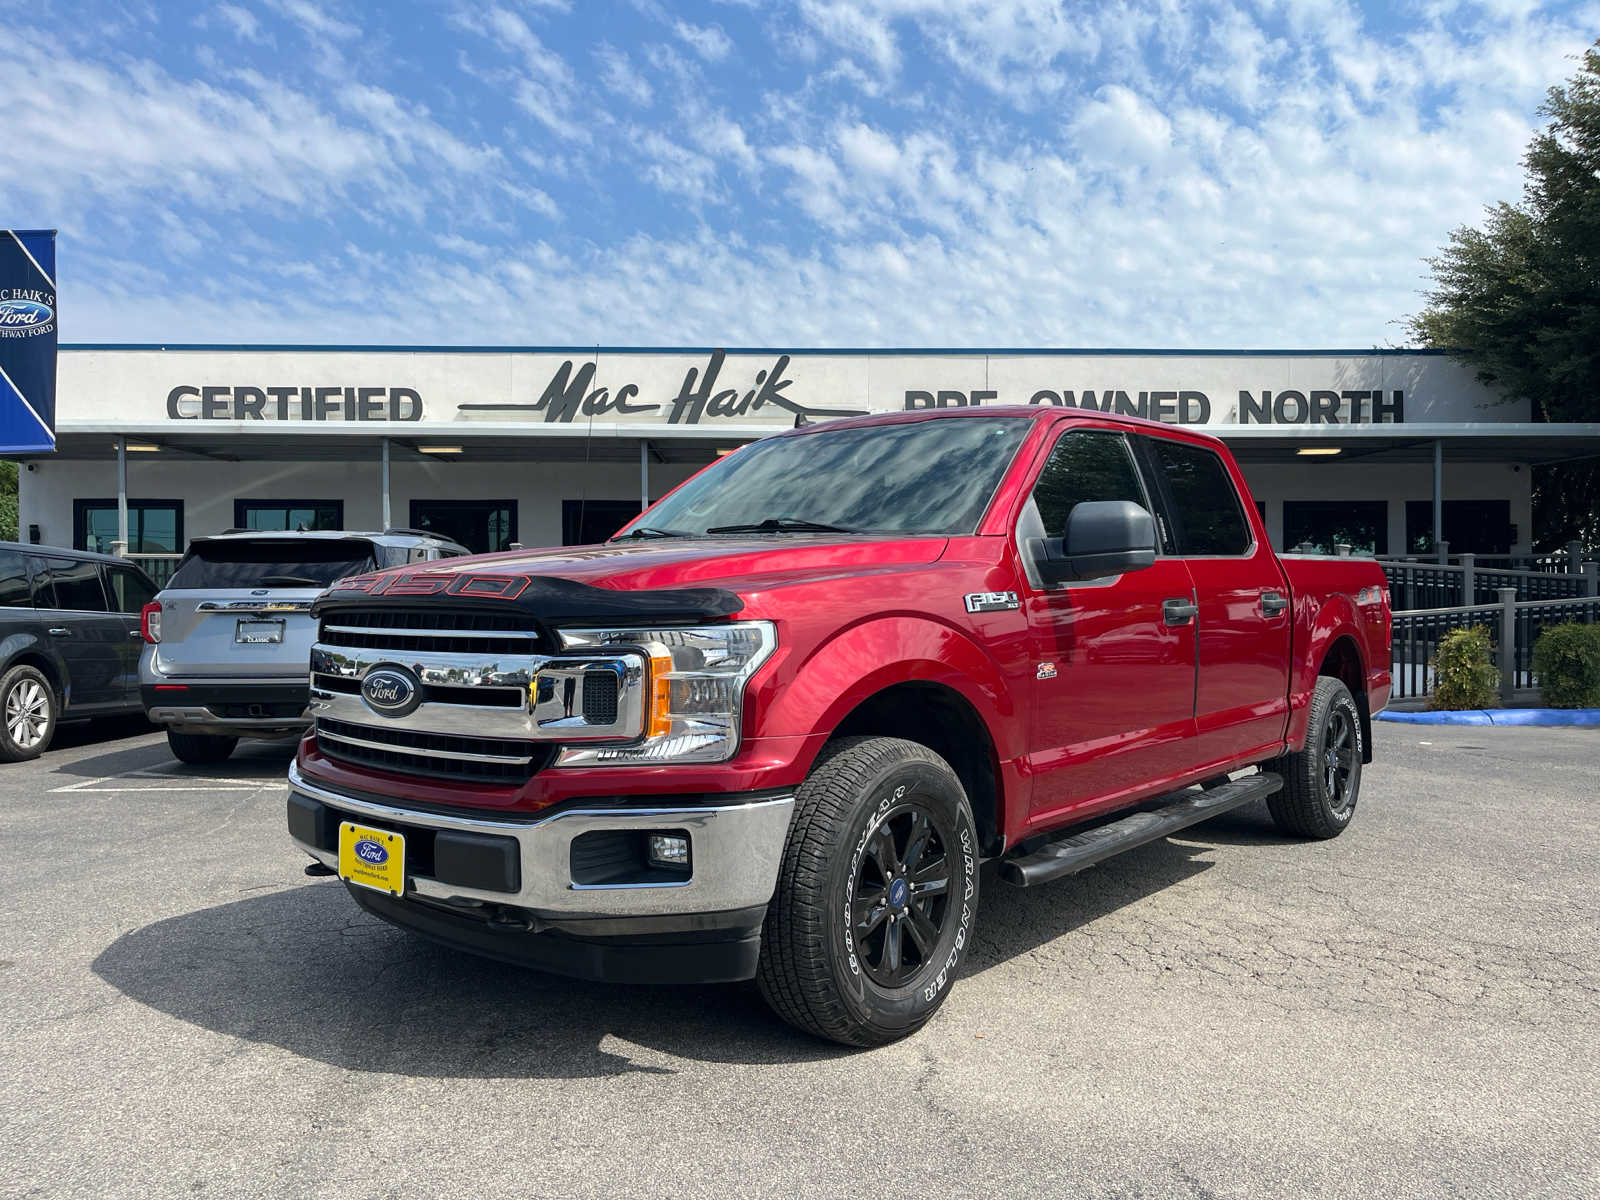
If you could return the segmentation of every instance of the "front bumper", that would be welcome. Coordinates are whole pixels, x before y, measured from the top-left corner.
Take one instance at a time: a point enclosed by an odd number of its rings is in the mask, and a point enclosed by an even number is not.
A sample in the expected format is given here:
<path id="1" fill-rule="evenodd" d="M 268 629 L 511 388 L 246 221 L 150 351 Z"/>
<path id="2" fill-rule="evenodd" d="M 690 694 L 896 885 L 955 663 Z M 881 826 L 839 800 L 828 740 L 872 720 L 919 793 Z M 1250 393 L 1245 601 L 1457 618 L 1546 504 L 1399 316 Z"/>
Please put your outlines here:
<path id="1" fill-rule="evenodd" d="M 309 682 L 225 681 L 174 681 L 141 684 L 141 700 L 148 719 L 183 732 L 233 736 L 275 738 L 297 735 L 309 727 Z"/>
<path id="2" fill-rule="evenodd" d="M 360 798 L 312 783 L 291 765 L 288 819 L 293 842 L 324 865 L 338 870 L 338 824 L 347 820 L 402 832 L 407 838 L 406 892 L 399 898 L 349 885 L 363 909 L 449 945 L 578 977 L 637 982 L 703 982 L 749 978 L 754 974 L 761 922 L 775 885 L 794 802 L 792 794 L 707 797 L 702 804 L 677 796 L 646 803 L 588 801 L 524 819 L 459 815 Z M 603 869 L 617 857 L 605 849 L 653 831 L 688 838 L 690 865 L 679 877 Z"/>

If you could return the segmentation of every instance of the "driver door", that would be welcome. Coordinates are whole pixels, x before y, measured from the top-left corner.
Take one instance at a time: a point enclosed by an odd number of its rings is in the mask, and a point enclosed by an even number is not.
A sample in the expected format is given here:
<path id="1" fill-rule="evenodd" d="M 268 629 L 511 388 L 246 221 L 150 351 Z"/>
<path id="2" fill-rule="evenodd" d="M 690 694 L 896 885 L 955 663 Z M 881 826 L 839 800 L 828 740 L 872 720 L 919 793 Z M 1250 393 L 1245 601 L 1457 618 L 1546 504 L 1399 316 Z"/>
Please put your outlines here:
<path id="1" fill-rule="evenodd" d="M 1030 747 L 1035 783 L 1029 823 L 1041 826 L 1116 805 L 1137 793 L 1156 793 L 1164 782 L 1193 769 L 1195 756 L 1196 631 L 1193 616 L 1177 621 L 1165 606 L 1194 604 L 1194 589 L 1186 563 L 1160 548 L 1153 566 L 1107 578 L 1046 587 L 1034 575 L 1028 554 L 1024 603 L 1035 666 Z M 1019 522 L 1019 544 L 1025 548 L 1028 536 L 1059 536 L 1075 503 L 1126 499 L 1156 512 L 1123 432 L 1074 425 L 1057 437 Z"/>

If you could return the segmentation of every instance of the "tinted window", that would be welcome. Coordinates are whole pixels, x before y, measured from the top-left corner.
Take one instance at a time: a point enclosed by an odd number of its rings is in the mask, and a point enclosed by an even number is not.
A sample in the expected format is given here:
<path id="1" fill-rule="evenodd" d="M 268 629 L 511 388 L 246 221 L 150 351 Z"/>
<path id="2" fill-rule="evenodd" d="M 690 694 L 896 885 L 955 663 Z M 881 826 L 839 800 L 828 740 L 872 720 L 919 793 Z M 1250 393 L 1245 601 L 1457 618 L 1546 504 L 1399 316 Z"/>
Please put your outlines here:
<path id="1" fill-rule="evenodd" d="M 243 529 L 271 531 L 315 530 L 340 530 L 343 526 L 343 502 L 337 500 L 277 501 L 235 500 L 235 526 Z"/>
<path id="2" fill-rule="evenodd" d="M 152 584 L 138 572 L 124 567 L 108 566 L 106 572 L 114 603 L 114 609 L 123 613 L 139 613 L 145 604 L 154 598 L 155 590 Z"/>
<path id="3" fill-rule="evenodd" d="M 1028 418 L 941 418 L 902 424 L 830 429 L 756 442 L 720 460 L 658 504 L 644 521 L 651 528 L 700 534 L 715 527 L 789 518 L 856 530 L 971 535 L 1030 425 Z"/>
<path id="4" fill-rule="evenodd" d="M 0 607 L 19 608 L 32 608 L 32 601 L 26 564 L 22 554 L 12 551 L 0 551 Z"/>
<path id="5" fill-rule="evenodd" d="M 1237 493 L 1219 455 L 1202 447 L 1157 438 L 1150 440 L 1156 461 L 1163 474 L 1172 503 L 1179 553 L 1186 556 L 1232 556 L 1246 553 L 1252 540 Z"/>
<path id="6" fill-rule="evenodd" d="M 55 595 L 55 607 L 61 609 L 94 612 L 109 612 L 100 576 L 99 564 L 92 561 L 79 561 L 47 557 L 44 562 L 49 584 L 53 586 Z"/>
<path id="7" fill-rule="evenodd" d="M 371 543 L 353 539 L 326 540 L 320 539 L 200 542 L 192 546 L 166 586 L 170 589 L 208 589 L 326 587 L 340 578 L 376 569 Z"/>
<path id="8" fill-rule="evenodd" d="M 1126 500 L 1149 507 L 1125 438 L 1120 434 L 1090 431 L 1069 431 L 1058 439 L 1031 493 L 1047 536 L 1059 537 L 1065 529 L 1067 518 L 1074 505 L 1086 501 Z"/>

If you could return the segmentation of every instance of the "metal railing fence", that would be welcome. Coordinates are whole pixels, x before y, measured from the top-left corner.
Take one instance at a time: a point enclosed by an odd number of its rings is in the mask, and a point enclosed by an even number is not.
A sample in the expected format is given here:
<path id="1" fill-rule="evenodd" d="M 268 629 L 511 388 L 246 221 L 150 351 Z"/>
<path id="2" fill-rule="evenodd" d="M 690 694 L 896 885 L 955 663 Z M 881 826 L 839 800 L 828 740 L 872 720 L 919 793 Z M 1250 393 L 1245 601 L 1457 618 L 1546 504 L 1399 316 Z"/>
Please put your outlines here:
<path id="1" fill-rule="evenodd" d="M 1536 688 L 1538 681 L 1532 669 L 1532 652 L 1539 635 L 1549 626 L 1567 622 L 1600 623 L 1600 597 L 1591 596 L 1538 600 L 1519 600 L 1515 588 L 1500 588 L 1494 603 L 1394 611 L 1391 650 L 1393 699 L 1413 699 L 1430 693 L 1433 683 L 1433 659 L 1443 638 L 1455 629 L 1478 626 L 1489 628 L 1495 647 L 1495 660 L 1500 672 L 1499 694 L 1503 703 L 1509 703 L 1515 690 Z"/>

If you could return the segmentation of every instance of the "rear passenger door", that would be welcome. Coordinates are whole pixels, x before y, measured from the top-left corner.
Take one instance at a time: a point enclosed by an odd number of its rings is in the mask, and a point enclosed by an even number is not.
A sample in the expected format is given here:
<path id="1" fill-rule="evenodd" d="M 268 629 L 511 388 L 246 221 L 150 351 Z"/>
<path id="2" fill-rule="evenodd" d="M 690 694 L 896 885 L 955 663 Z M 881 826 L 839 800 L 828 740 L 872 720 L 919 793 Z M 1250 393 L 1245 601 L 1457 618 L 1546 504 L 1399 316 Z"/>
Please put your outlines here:
<path id="1" fill-rule="evenodd" d="M 1027 576 L 1023 602 L 1035 666 L 1029 762 L 1035 779 L 1031 818 L 1038 824 L 1054 824 L 1065 814 L 1085 815 L 1140 793 L 1151 793 L 1194 767 L 1194 715 L 1195 649 L 1193 621 L 1170 622 L 1164 614 L 1168 604 L 1188 605 L 1193 595 L 1188 571 L 1182 559 L 1159 554 L 1151 568 L 1046 588 L 1035 577 L 1026 547 L 1029 537 L 1060 536 L 1073 505 L 1088 501 L 1127 500 L 1153 511 L 1153 501 L 1142 481 L 1125 433 L 1118 430 L 1073 426 L 1058 435 L 1018 521 L 1019 547 Z"/>
<path id="2" fill-rule="evenodd" d="M 29 555 L 37 617 L 68 671 L 68 707 L 111 706 L 127 702 L 123 682 L 123 649 L 128 639 L 123 620 L 110 611 L 97 562 L 40 555 Z"/>
<path id="3" fill-rule="evenodd" d="M 1195 712 L 1198 756 L 1206 765 L 1270 752 L 1281 743 L 1287 723 L 1291 623 L 1288 585 L 1252 506 L 1243 504 L 1241 483 L 1222 456 L 1207 446 L 1166 438 L 1141 435 L 1141 449 L 1151 476 L 1163 492 L 1169 532 L 1193 579 L 1199 608 L 1196 620 L 1198 667 Z"/>

